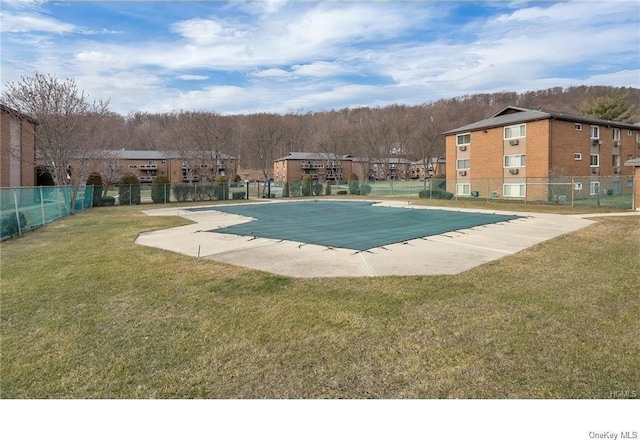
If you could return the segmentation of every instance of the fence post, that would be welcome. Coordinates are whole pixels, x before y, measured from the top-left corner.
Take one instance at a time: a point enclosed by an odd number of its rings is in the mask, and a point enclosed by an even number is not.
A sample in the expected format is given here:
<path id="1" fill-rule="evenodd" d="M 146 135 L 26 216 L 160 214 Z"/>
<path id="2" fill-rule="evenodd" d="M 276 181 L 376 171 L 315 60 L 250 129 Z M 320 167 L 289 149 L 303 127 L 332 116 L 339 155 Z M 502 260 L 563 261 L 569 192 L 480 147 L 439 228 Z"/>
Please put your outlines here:
<path id="1" fill-rule="evenodd" d="M 571 180 L 571 185 L 570 189 L 571 193 L 571 206 L 574 207 L 574 203 L 575 189 L 574 177 L 572 175 Z"/>
<path id="2" fill-rule="evenodd" d="M 21 224 L 19 214 L 18 204 L 17 197 L 17 191 L 15 187 L 13 187 L 13 195 L 15 212 L 18 228 L 18 235 L 21 236 Z"/>
<path id="3" fill-rule="evenodd" d="M 249 180 L 247 180 L 245 181 L 246 187 L 246 199 L 249 200 Z"/>
<path id="4" fill-rule="evenodd" d="M 59 186 L 56 186 L 57 200 L 58 209 L 59 213 L 59 217 L 57 218 L 62 218 L 62 212 L 60 204 L 60 190 Z"/>
<path id="5" fill-rule="evenodd" d="M 43 191 L 43 187 L 41 185 L 39 188 L 40 193 L 41 207 L 42 222 L 43 226 L 46 224 L 46 219 L 44 209 Z"/>

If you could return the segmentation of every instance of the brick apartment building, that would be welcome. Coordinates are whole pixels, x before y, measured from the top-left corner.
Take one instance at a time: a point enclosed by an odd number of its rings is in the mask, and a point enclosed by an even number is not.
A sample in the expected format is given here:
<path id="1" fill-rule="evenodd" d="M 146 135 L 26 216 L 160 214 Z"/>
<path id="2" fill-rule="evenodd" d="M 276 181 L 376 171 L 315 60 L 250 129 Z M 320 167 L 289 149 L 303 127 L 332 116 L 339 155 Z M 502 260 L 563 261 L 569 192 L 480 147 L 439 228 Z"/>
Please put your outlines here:
<path id="1" fill-rule="evenodd" d="M 583 186 L 593 195 L 603 191 L 618 193 L 625 187 L 631 187 L 633 168 L 624 163 L 640 155 L 640 126 L 632 124 L 598 119 L 579 115 L 550 111 L 535 110 L 511 106 L 507 107 L 489 118 L 444 132 L 446 139 L 446 158 L 447 190 L 459 196 L 487 196 L 482 193 L 488 191 L 495 197 L 530 198 L 540 200 L 542 193 L 549 191 L 544 185 L 526 185 L 537 180 L 541 182 L 564 176 L 578 176 L 583 178 L 575 182 L 575 188 L 582 190 Z M 601 184 L 600 180 L 607 181 L 606 186 Z"/>
<path id="2" fill-rule="evenodd" d="M 357 174 L 359 181 L 372 180 L 393 180 L 424 179 L 445 173 L 444 158 L 432 158 L 426 164 L 421 161 L 413 162 L 407 159 L 395 157 L 380 159 L 374 159 L 353 157 L 348 155 L 342 156 L 324 153 L 292 152 L 286 156 L 273 161 L 273 178 L 276 183 L 283 183 L 289 181 L 299 181 L 306 175 L 310 175 L 312 179 L 321 182 L 338 180 L 346 181 L 352 173 Z"/>
<path id="3" fill-rule="evenodd" d="M 85 168 L 87 176 L 79 176 L 79 182 L 83 182 L 91 172 L 99 172 L 102 177 L 115 181 L 119 180 L 124 174 L 135 174 L 142 184 L 151 183 L 156 176 L 163 175 L 168 177 L 171 183 L 202 182 L 212 182 L 219 176 L 224 176 L 230 179 L 234 179 L 237 173 L 237 161 L 235 157 L 219 153 L 217 159 L 211 158 L 203 158 L 198 155 L 194 155 L 185 159 L 182 154 L 159 151 L 133 150 L 103 150 L 95 154 Z M 72 163 L 72 169 L 79 169 L 78 163 Z"/>
<path id="4" fill-rule="evenodd" d="M 39 124 L 36 120 L 0 103 L 0 146 L 0 187 L 36 186 L 35 168 L 35 142 L 36 128 Z"/>
<path id="5" fill-rule="evenodd" d="M 322 182 L 340 180 L 347 180 L 349 176 L 353 171 L 352 157 L 325 153 L 290 152 L 287 156 L 274 160 L 273 165 L 273 178 L 275 183 L 282 183 L 302 180 L 305 175 L 310 175 L 313 180 Z"/>

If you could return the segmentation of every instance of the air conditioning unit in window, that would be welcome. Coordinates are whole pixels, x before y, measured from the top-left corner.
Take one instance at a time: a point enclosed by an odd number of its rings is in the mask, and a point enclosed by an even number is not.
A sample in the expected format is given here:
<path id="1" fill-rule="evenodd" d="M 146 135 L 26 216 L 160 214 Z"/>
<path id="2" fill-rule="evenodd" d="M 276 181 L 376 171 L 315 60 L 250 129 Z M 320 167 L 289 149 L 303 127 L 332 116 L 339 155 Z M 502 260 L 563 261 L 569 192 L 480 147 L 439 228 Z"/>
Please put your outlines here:
<path id="1" fill-rule="evenodd" d="M 463 146 L 459 146 L 459 150 L 461 151 L 465 151 L 467 150 L 467 146 L 461 145 Z"/>
<path id="2" fill-rule="evenodd" d="M 619 174 L 621 171 L 621 167 L 615 167 L 614 166 L 613 171 L 615 174 Z"/>
<path id="3" fill-rule="evenodd" d="M 499 197 L 499 193 L 496 191 L 492 191 L 491 193 L 491 197 Z"/>
<path id="4" fill-rule="evenodd" d="M 517 168 L 511 168 L 510 170 L 509 168 L 509 173 L 513 175 L 515 175 L 519 173 L 519 169 Z"/>
<path id="5" fill-rule="evenodd" d="M 515 139 L 514 140 L 510 140 L 509 143 L 511 146 L 515 146 L 519 145 L 519 140 Z"/>
<path id="6" fill-rule="evenodd" d="M 591 145 L 593 146 L 597 146 L 601 145 L 602 142 L 600 140 L 596 139 L 592 139 Z"/>
<path id="7" fill-rule="evenodd" d="M 599 167 L 592 167 L 591 170 L 592 174 L 593 172 L 594 174 L 599 172 Z"/>
<path id="8" fill-rule="evenodd" d="M 459 171 L 459 175 L 462 176 L 466 176 L 467 174 L 467 172 L 465 171 Z"/>
<path id="9" fill-rule="evenodd" d="M 621 146 L 621 142 L 616 140 L 616 141 L 613 142 L 613 146 L 615 147 L 619 147 Z"/>

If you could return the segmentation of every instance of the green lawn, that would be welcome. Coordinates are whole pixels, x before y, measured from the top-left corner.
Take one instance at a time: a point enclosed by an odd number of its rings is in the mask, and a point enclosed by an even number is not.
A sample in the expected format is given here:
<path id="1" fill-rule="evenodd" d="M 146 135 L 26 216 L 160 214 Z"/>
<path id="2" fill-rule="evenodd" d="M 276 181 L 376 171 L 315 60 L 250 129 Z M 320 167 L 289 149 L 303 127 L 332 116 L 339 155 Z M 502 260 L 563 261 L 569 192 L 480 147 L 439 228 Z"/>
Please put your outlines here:
<path id="1" fill-rule="evenodd" d="M 491 398 L 610 398 L 615 391 L 640 391 L 640 217 L 604 218 L 595 225 L 455 276 L 316 279 L 295 279 L 193 258 L 133 244 L 139 232 L 185 224 L 186 219 L 144 216 L 140 211 L 151 206 L 95 208 L 1 244 L 1 293 L 2 358 L 0 380 L 1 398 Z M 568 213 L 583 212 L 564 207 L 546 207 Z"/>

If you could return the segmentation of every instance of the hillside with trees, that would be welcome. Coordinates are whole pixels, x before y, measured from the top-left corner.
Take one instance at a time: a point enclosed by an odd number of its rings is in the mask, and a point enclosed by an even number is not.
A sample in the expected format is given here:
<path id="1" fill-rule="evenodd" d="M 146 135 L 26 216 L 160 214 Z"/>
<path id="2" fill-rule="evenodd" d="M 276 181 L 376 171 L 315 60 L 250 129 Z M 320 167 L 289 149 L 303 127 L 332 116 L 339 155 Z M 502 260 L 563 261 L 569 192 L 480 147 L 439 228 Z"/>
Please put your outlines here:
<path id="1" fill-rule="evenodd" d="M 393 105 L 385 107 L 362 107 L 318 112 L 278 114 L 263 113 L 247 115 L 222 116 L 214 112 L 185 112 L 165 114 L 136 113 L 125 118 L 127 130 L 125 144 L 127 149 L 176 149 L 178 137 L 191 138 L 196 146 L 199 138 L 203 148 L 216 147 L 220 152 L 238 157 L 242 168 L 258 169 L 265 173 L 270 173 L 272 161 L 293 151 L 312 152 L 327 152 L 375 158 L 382 158 L 395 155 L 415 160 L 444 155 L 444 138 L 442 132 L 488 117 L 508 105 L 592 115 L 596 117 L 605 116 L 592 113 L 609 101 L 624 108 L 626 120 L 640 122 L 640 110 L 635 103 L 640 103 L 640 88 L 597 86 L 580 86 L 568 88 L 559 87 L 522 93 L 508 92 L 470 95 L 441 100 L 417 106 Z M 203 118 L 209 121 L 213 135 L 196 122 Z"/>
<path id="2" fill-rule="evenodd" d="M 521 93 L 511 92 L 486 93 L 455 97 L 415 106 L 397 105 L 382 107 L 361 107 L 327 111 L 282 114 L 268 113 L 224 116 L 212 111 L 183 111 L 163 114 L 135 113 L 125 116 L 109 113 L 104 105 L 100 110 L 100 119 L 105 136 L 90 135 L 92 140 L 104 139 L 90 144 L 106 149 L 149 150 L 182 152 L 197 151 L 215 160 L 220 153 L 235 156 L 239 161 L 239 168 L 259 170 L 263 178 L 270 174 L 273 160 L 285 156 L 291 151 L 310 152 L 323 152 L 379 159 L 395 156 L 415 160 L 444 156 L 444 131 L 486 118 L 508 105 L 589 115 L 609 119 L 617 117 L 628 122 L 640 122 L 640 88 L 598 86 L 580 86 L 567 88 L 558 87 Z M 3 101 L 30 115 L 29 105 L 20 105 L 20 92 L 26 84 L 12 84 L 3 95 Z M 32 116 L 48 121 L 55 120 L 46 115 L 47 105 Z M 79 119 L 85 120 L 98 113 L 92 109 Z M 74 94 L 83 99 L 82 93 L 73 89 Z M 56 166 L 63 167 L 65 161 L 59 160 Z"/>

